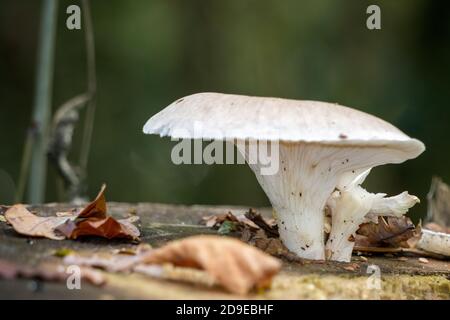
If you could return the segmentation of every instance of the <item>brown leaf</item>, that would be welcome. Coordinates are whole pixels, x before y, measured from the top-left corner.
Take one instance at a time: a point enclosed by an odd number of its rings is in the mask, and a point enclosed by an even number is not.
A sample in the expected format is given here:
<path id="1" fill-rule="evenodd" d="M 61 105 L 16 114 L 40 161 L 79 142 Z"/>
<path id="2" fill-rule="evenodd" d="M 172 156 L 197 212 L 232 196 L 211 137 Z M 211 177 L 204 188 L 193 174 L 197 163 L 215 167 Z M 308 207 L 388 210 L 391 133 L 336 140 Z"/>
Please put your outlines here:
<path id="1" fill-rule="evenodd" d="M 269 285 L 273 276 L 278 272 L 281 266 L 280 262 L 276 259 L 236 239 L 206 235 L 194 236 L 171 242 L 160 248 L 145 254 L 142 261 L 149 264 L 156 264 L 171 263 L 176 266 L 189 267 L 204 270 L 215 279 L 216 282 L 220 284 L 232 293 L 245 294 L 255 287 L 261 288 Z"/>
<path id="2" fill-rule="evenodd" d="M 278 238 L 279 237 L 278 228 L 275 220 L 273 219 L 267 219 L 261 216 L 261 214 L 256 212 L 257 211 L 251 208 L 250 208 L 248 212 L 245 213 L 245 217 L 247 218 L 255 224 L 260 228 L 264 230 L 268 237 Z"/>
<path id="3" fill-rule="evenodd" d="M 17 204 L 8 209 L 5 214 L 6 219 L 13 227 L 15 231 L 23 235 L 38 237 L 43 237 L 55 240 L 63 240 L 65 237 L 55 232 L 55 228 L 70 218 L 66 217 L 39 217 L 30 212 L 23 204 Z"/>
<path id="4" fill-rule="evenodd" d="M 44 263 L 34 267 L 21 265 L 5 260 L 0 260 L 0 278 L 10 279 L 21 278 L 35 278 L 50 281 L 65 281 L 69 276 L 71 274 L 66 272 L 66 267 L 62 265 L 51 263 Z M 81 278 L 94 285 L 102 285 L 106 281 L 103 274 L 91 268 L 81 267 L 80 271 Z"/>
<path id="5" fill-rule="evenodd" d="M 57 213 L 57 216 L 41 217 L 35 215 L 26 209 L 24 205 L 18 204 L 11 207 L 6 211 L 5 216 L 8 223 L 10 223 L 17 232 L 24 235 L 38 237 L 43 237 L 55 240 L 61 240 L 66 238 L 75 239 L 81 236 L 98 236 L 110 239 L 115 238 L 126 238 L 137 239 L 140 234 L 139 230 L 132 224 L 139 218 L 135 216 L 124 219 L 115 220 L 117 219 L 107 215 L 106 208 L 106 202 L 104 194 L 106 186 L 103 185 L 98 195 L 94 201 L 90 203 L 77 215 L 76 211 L 62 212 Z"/>
<path id="6" fill-rule="evenodd" d="M 371 222 L 360 225 L 355 238 L 355 246 L 368 247 L 378 247 L 382 246 L 397 247 L 410 247 L 407 243 L 408 240 L 416 235 L 415 226 L 408 217 L 380 217 L 378 219 L 378 223 Z"/>
<path id="7" fill-rule="evenodd" d="M 70 219 L 56 228 L 57 230 L 69 239 L 75 239 L 81 236 L 100 236 L 108 239 L 117 238 L 127 238 L 136 239 L 139 237 L 140 233 L 136 226 L 132 224 L 136 219 L 138 217 L 131 217 L 127 219 L 117 220 L 107 214 L 106 200 L 104 194 L 107 185 L 103 185 L 95 200 L 90 203 L 77 215 L 75 219 Z"/>
<path id="8" fill-rule="evenodd" d="M 239 223 L 239 219 L 233 214 L 230 212 L 226 212 L 228 213 L 223 213 L 210 216 L 203 217 L 201 222 L 207 226 L 208 227 L 215 228 L 219 228 L 224 222 L 228 221 L 236 223 Z"/>

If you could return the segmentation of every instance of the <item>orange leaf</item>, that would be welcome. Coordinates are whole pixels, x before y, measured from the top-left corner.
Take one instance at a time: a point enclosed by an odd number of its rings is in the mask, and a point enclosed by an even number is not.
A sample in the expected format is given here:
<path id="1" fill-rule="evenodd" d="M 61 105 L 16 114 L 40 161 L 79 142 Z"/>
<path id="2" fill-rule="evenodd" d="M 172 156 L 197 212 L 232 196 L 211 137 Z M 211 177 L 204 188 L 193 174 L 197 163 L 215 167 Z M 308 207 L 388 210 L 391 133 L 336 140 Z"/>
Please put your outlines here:
<path id="1" fill-rule="evenodd" d="M 198 235 L 171 242 L 160 248 L 151 251 L 144 256 L 142 261 L 145 263 L 154 264 L 171 263 L 176 266 L 196 268 L 204 270 L 209 274 L 220 284 L 232 293 L 245 294 L 255 287 L 259 288 L 268 286 L 271 282 L 272 277 L 280 270 L 281 265 L 278 260 L 264 253 L 259 250 L 236 239 L 207 235 Z"/>

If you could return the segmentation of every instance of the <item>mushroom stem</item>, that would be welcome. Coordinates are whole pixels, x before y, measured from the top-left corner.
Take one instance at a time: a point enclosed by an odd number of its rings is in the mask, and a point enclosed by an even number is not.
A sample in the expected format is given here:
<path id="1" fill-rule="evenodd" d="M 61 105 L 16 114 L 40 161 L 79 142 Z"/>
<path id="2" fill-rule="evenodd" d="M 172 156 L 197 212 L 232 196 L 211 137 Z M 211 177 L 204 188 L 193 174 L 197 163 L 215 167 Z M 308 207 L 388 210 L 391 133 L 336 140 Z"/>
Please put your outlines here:
<path id="1" fill-rule="evenodd" d="M 369 211 L 376 195 L 369 193 L 358 185 L 352 187 L 347 190 L 334 192 L 328 203 L 332 212 L 332 224 L 331 231 L 326 246 L 326 255 L 327 259 L 338 261 L 349 262 L 350 260 L 354 245 L 354 236 L 360 224 L 364 222 L 365 216 Z"/>
<path id="2" fill-rule="evenodd" d="M 251 163 L 250 159 L 256 159 L 255 155 L 250 155 L 249 146 L 257 142 L 251 142 L 246 145 L 237 143 L 238 150 L 243 154 L 250 167 L 254 172 L 258 181 L 268 197 L 275 211 L 281 239 L 288 249 L 302 258 L 321 260 L 325 259 L 324 232 L 324 209 L 326 202 L 336 185 L 342 171 L 346 171 L 349 160 L 346 159 L 347 153 L 341 148 L 323 148 L 316 145 L 287 143 L 281 142 L 278 147 L 279 167 L 275 174 L 261 174 L 264 165 L 259 162 Z"/>
<path id="3" fill-rule="evenodd" d="M 331 232 L 326 245 L 326 255 L 327 259 L 346 262 L 350 261 L 354 245 L 354 236 L 360 224 L 369 221 L 378 222 L 378 216 L 394 216 L 399 217 L 403 215 L 413 206 L 420 201 L 417 197 L 410 195 L 406 191 L 396 196 L 385 198 L 385 194 L 380 193 L 376 194 L 367 191 L 359 185 L 363 182 L 369 171 L 368 170 L 340 191 L 334 191 L 327 203 L 332 213 L 332 223 Z"/>

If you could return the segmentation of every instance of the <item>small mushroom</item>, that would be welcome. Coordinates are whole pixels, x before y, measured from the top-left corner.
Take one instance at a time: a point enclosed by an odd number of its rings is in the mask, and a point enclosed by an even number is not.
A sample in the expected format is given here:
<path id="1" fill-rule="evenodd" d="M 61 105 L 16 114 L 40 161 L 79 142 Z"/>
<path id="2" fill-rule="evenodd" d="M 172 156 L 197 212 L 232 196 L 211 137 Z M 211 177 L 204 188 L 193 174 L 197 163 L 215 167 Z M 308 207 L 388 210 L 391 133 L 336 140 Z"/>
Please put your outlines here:
<path id="1" fill-rule="evenodd" d="M 331 231 L 326 246 L 326 258 L 332 260 L 346 262 L 350 262 L 354 244 L 354 236 L 360 224 L 371 221 L 377 223 L 378 221 L 378 216 L 392 216 L 399 217 L 403 215 L 413 206 L 420 201 L 416 196 L 409 195 L 407 191 L 396 196 L 385 198 L 386 194 L 380 193 L 376 194 L 370 193 L 360 186 L 370 172 L 370 168 L 357 177 L 350 183 L 344 185 L 338 184 L 337 189 L 328 200 L 327 205 L 331 212 L 332 216 Z"/>
<path id="2" fill-rule="evenodd" d="M 326 204 L 334 201 L 336 206 L 332 212 L 332 238 L 339 242 L 356 228 L 360 219 L 353 219 L 353 215 L 364 217 L 372 211 L 377 214 L 376 200 L 383 197 L 360 190 L 359 184 L 371 168 L 388 163 L 400 163 L 416 157 L 425 150 L 423 143 L 408 136 L 392 125 L 376 117 L 354 109 L 327 102 L 294 100 L 213 93 L 200 93 L 185 97 L 175 102 L 148 120 L 144 127 L 144 133 L 183 139 L 233 140 L 241 153 L 246 154 L 246 159 L 273 206 L 279 225 L 283 225 L 279 230 L 281 239 L 289 250 L 304 258 L 325 260 L 324 213 Z M 265 161 L 251 161 L 249 149 L 263 140 L 271 143 L 271 151 L 277 155 L 279 167 L 273 172 L 267 173 Z M 341 231 L 340 221 L 346 220 L 344 215 L 348 215 L 350 229 Z M 342 254 L 347 257 L 352 248 L 348 247 Z M 332 253 L 329 258 L 333 259 L 338 256 Z M 197 124 L 202 130 L 195 130 Z M 367 196 L 371 201 L 363 201 Z"/>

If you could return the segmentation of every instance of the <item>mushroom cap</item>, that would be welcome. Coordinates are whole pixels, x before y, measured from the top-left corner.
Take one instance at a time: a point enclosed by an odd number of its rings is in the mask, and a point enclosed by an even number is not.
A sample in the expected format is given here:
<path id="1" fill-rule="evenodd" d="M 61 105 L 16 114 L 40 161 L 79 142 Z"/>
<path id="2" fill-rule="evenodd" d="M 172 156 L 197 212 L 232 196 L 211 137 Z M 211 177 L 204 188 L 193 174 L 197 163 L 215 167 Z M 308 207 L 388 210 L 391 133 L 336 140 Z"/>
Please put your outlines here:
<path id="1" fill-rule="evenodd" d="M 144 133 L 183 139 L 208 139 L 221 140 L 236 139 L 243 140 L 247 139 L 271 141 L 275 140 L 294 143 L 300 142 L 334 146 L 371 147 L 381 147 L 395 150 L 396 155 L 392 162 L 398 162 L 417 157 L 426 149 L 421 141 L 411 138 L 394 126 L 384 120 L 358 110 L 332 103 L 312 101 L 215 93 L 198 93 L 179 99 L 148 120 L 143 129 Z M 195 125 L 200 126 L 201 130 L 195 130 Z"/>

